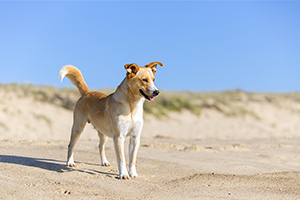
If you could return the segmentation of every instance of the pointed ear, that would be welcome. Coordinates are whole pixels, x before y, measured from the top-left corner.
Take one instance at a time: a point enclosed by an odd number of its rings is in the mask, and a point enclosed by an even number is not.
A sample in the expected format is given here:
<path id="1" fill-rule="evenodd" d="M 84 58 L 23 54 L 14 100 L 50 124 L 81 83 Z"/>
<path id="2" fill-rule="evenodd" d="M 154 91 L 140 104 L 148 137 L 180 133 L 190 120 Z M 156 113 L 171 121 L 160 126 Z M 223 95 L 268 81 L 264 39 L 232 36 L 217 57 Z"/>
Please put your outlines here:
<path id="1" fill-rule="evenodd" d="M 130 64 L 127 64 L 124 66 L 127 72 L 127 77 L 130 78 L 134 77 L 136 75 L 140 68 L 134 63 Z"/>
<path id="2" fill-rule="evenodd" d="M 157 65 L 158 63 L 161 67 L 162 66 L 164 65 L 160 62 L 159 62 L 155 61 L 157 62 L 153 62 L 146 64 L 148 65 L 145 65 L 146 68 L 150 68 L 152 70 L 153 74 L 155 74 L 157 70 Z"/>

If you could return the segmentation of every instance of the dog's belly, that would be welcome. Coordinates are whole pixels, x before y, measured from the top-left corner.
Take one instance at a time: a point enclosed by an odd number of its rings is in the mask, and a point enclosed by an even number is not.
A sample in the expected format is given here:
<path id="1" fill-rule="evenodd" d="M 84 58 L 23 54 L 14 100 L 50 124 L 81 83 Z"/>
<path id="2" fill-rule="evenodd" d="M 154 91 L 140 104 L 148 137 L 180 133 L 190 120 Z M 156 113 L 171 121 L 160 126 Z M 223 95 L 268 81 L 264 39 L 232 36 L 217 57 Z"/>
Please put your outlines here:
<path id="1" fill-rule="evenodd" d="M 101 133 L 111 138 L 113 138 L 114 134 L 113 135 L 113 131 L 105 131 L 97 129 L 101 132 Z"/>
<path id="2" fill-rule="evenodd" d="M 99 124 L 93 124 L 94 128 L 96 129 L 103 134 L 111 138 L 113 138 L 115 134 L 120 134 L 125 136 L 125 137 L 129 136 L 133 134 L 137 136 L 138 135 L 140 135 L 143 124 L 143 121 L 134 122 L 132 121 L 128 121 L 126 122 L 120 122 L 114 126 L 116 126 L 118 130 L 117 132 L 115 128 L 115 133 L 116 132 L 114 135 L 113 127 L 110 127 L 112 126 L 107 124 L 102 126 Z"/>
<path id="3" fill-rule="evenodd" d="M 114 134 L 113 135 L 113 130 L 112 130 L 110 125 L 109 124 L 105 124 L 105 125 L 101 123 L 102 124 L 96 123 L 92 123 L 92 124 L 96 130 L 109 137 L 113 138 Z"/>

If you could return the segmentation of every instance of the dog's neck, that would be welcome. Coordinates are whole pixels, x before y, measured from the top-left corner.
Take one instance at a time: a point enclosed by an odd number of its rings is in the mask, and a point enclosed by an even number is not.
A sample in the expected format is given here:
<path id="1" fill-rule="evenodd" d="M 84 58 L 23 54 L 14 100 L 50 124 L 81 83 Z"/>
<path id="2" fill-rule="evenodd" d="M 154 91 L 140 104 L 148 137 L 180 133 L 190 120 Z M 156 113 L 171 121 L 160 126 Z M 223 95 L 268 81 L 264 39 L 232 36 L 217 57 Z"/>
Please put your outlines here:
<path id="1" fill-rule="evenodd" d="M 127 102 L 132 106 L 139 104 L 143 105 L 145 98 L 138 94 L 139 93 L 134 93 L 134 91 L 132 91 L 128 85 L 128 79 L 126 76 L 120 85 L 119 85 L 114 94 L 114 99 L 119 102 Z"/>
<path id="2" fill-rule="evenodd" d="M 134 95 L 133 91 L 131 91 L 129 85 L 128 87 L 128 83 L 127 76 L 118 87 L 112 97 L 113 97 L 114 100 L 121 104 L 127 109 L 130 114 L 131 120 L 135 122 L 144 120 L 143 119 L 143 106 L 145 99 L 146 98 L 142 97 L 138 94 L 136 94 Z"/>

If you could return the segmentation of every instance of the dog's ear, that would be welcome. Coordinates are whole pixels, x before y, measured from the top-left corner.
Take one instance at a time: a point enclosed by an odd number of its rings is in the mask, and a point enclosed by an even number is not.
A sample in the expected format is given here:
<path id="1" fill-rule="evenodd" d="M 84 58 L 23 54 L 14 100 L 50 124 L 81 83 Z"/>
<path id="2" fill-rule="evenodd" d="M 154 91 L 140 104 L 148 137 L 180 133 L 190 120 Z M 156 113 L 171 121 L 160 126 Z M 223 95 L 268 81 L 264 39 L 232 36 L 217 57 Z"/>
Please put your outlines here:
<path id="1" fill-rule="evenodd" d="M 164 65 L 160 62 L 159 62 L 155 61 L 157 62 L 153 62 L 146 64 L 148 65 L 145 65 L 146 68 L 150 68 L 152 70 L 153 74 L 155 74 L 157 70 L 157 65 L 158 63 L 161 67 L 162 66 Z"/>
<path id="2" fill-rule="evenodd" d="M 131 63 L 133 64 L 127 64 L 124 66 L 127 72 L 127 77 L 130 78 L 134 77 L 140 69 L 135 63 Z"/>

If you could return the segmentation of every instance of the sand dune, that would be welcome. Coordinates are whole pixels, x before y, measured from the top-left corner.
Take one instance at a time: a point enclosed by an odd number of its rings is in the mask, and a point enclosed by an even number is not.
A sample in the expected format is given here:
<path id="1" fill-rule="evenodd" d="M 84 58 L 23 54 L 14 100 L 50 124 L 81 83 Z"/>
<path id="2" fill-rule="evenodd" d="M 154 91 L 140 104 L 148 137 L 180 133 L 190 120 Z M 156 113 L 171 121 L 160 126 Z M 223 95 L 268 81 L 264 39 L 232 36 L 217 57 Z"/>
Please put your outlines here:
<path id="1" fill-rule="evenodd" d="M 17 85 L 13 90 L 8 87 L 0 87 L 0 185 L 0 199 L 58 199 L 62 198 L 91 199 L 223 199 L 227 198 L 238 199 L 300 199 L 300 139 L 299 135 L 300 125 L 300 102 L 292 98 L 279 97 L 269 101 L 243 101 L 231 102 L 230 106 L 214 103 L 221 111 L 212 106 L 201 110 L 201 115 L 196 115 L 187 110 L 180 112 L 171 112 L 166 116 L 145 115 L 145 123 L 138 158 L 137 170 L 139 174 L 139 178 L 126 181 L 117 179 L 117 166 L 112 141 L 108 140 L 107 149 L 107 156 L 111 164 L 110 168 L 100 166 L 100 160 L 98 150 L 98 137 L 94 129 L 88 124 L 75 149 L 75 161 L 79 165 L 75 168 L 65 167 L 67 146 L 72 122 L 72 111 L 24 93 Z M 239 108 L 239 113 L 232 114 L 232 108 Z M 259 97 L 264 98 L 262 93 Z"/>

